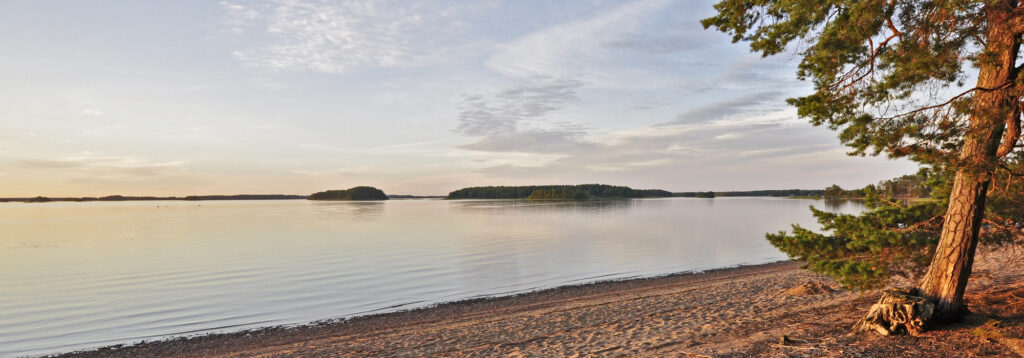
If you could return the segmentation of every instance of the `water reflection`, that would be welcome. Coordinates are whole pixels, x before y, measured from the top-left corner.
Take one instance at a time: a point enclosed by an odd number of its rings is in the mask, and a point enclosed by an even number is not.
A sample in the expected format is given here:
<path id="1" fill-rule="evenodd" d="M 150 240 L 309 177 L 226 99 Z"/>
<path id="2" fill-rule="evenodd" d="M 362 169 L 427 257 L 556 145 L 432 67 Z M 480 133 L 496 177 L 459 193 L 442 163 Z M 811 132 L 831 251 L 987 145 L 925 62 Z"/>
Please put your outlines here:
<path id="1" fill-rule="evenodd" d="M 783 255 L 768 244 L 763 234 L 788 229 L 791 223 L 817 227 L 807 208 L 821 201 L 769 198 L 663 199 L 540 202 L 505 200 L 395 200 L 380 202 L 263 201 L 253 202 L 171 202 L 111 202 L 32 204 L 0 203 L 0 331 L 0 356 L 34 355 L 132 341 L 133 337 L 149 337 L 302 322 L 421 306 L 439 302 L 592 281 L 661 274 L 783 259 Z M 829 211 L 859 212 L 856 203 L 825 203 Z"/>
<path id="2" fill-rule="evenodd" d="M 515 213 L 548 213 L 555 212 L 579 214 L 606 214 L 627 211 L 641 205 L 647 207 L 664 206 L 663 201 L 655 199 L 599 199 L 597 200 L 565 201 L 506 200 L 455 200 L 449 201 L 450 207 L 458 211 L 467 213 L 484 212 L 488 214 Z"/>
<path id="3" fill-rule="evenodd" d="M 850 208 L 863 208 L 864 204 L 864 200 L 850 199 L 823 199 L 824 207 L 827 211 L 840 212 L 846 210 Z"/>
<path id="4" fill-rule="evenodd" d="M 381 218 L 384 214 L 385 206 L 383 201 L 311 201 L 314 205 L 322 208 L 324 212 L 332 215 L 336 215 L 341 218 L 363 220 L 375 220 Z"/>

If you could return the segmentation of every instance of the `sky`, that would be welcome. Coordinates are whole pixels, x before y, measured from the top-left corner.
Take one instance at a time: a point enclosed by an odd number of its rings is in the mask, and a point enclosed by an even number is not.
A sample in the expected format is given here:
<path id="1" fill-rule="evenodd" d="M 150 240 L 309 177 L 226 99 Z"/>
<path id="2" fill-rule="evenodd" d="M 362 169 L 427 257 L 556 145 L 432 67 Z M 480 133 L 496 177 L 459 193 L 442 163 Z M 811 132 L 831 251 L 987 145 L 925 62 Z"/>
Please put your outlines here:
<path id="1" fill-rule="evenodd" d="M 835 183 L 850 189 L 916 171 L 914 163 L 880 157 L 851 157 L 830 129 L 810 126 L 784 99 L 811 93 L 811 84 L 796 79 L 797 53 L 762 58 L 720 32 L 702 29 L 698 20 L 713 14 L 712 1 L 633 0 L 515 1 L 328 1 L 306 0 L 252 1 L 62 1 L 4 0 L 0 8 L 0 197 L 35 196 L 170 195 L 266 193 L 303 194 L 370 184 L 390 194 L 441 195 L 465 186 L 600 183 L 681 191 L 822 188 Z"/>

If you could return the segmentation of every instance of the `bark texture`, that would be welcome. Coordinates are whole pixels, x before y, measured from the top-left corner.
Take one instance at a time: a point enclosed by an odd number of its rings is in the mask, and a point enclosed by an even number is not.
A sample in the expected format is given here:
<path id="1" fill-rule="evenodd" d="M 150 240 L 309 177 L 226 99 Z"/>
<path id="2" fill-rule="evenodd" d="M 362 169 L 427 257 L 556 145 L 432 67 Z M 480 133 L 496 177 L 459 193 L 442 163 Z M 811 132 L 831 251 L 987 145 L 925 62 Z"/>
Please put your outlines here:
<path id="1" fill-rule="evenodd" d="M 921 295 L 935 303 L 935 318 L 940 320 L 955 319 L 967 310 L 963 296 L 972 267 L 985 207 L 985 202 L 992 171 L 995 167 L 998 159 L 997 153 L 1006 126 L 1020 123 L 1006 119 L 1016 113 L 1017 101 L 1010 93 L 1016 74 L 1014 68 L 1020 44 L 1020 33 L 1008 26 L 1011 12 L 1004 9 L 988 9 L 988 22 L 986 51 L 993 56 L 992 61 L 981 61 L 976 89 L 971 102 L 971 114 L 968 127 L 961 150 L 948 207 L 936 252 L 929 268 L 919 286 Z M 1019 137 L 1019 129 L 1009 128 L 1010 132 L 1017 131 Z"/>

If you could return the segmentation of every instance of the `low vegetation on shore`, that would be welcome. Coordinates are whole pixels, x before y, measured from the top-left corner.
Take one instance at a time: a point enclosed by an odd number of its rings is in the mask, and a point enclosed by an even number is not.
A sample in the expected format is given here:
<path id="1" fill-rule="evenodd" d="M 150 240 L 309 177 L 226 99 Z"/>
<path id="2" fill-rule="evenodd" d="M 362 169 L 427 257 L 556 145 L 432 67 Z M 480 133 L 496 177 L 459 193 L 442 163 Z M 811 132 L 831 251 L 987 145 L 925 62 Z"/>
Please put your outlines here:
<path id="1" fill-rule="evenodd" d="M 710 191 L 698 192 L 676 192 L 671 196 L 678 197 L 693 197 L 702 198 L 725 197 L 795 197 L 810 198 L 819 197 L 824 194 L 824 190 L 792 189 L 786 189 L 784 190 L 762 190 L 740 191 L 722 191 L 714 192 Z"/>
<path id="2" fill-rule="evenodd" d="M 847 190 L 837 185 L 830 186 L 823 191 L 822 196 L 826 199 L 862 199 L 883 198 L 888 200 L 903 199 L 928 198 L 932 194 L 933 188 L 938 185 L 939 178 L 927 170 L 922 170 L 916 173 L 881 181 L 877 184 L 870 184 L 862 188 Z"/>

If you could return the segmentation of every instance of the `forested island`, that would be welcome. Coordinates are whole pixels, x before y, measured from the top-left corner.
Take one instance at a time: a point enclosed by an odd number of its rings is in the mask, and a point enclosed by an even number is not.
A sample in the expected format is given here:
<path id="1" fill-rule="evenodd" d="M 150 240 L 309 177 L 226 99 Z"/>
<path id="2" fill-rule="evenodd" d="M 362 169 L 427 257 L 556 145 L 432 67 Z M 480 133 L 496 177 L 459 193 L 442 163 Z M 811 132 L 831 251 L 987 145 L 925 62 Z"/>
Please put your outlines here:
<path id="1" fill-rule="evenodd" d="M 584 184 L 582 185 L 551 185 L 529 186 L 492 186 L 463 188 L 449 193 L 446 199 L 520 199 L 543 200 L 580 200 L 589 199 L 671 197 L 672 193 L 664 190 L 656 189 L 635 189 L 624 186 L 616 186 L 600 184 Z"/>
<path id="2" fill-rule="evenodd" d="M 310 195 L 308 199 L 311 200 L 388 200 L 389 198 L 382 190 L 368 186 L 359 186 L 343 190 L 331 190 L 319 192 Z"/>

